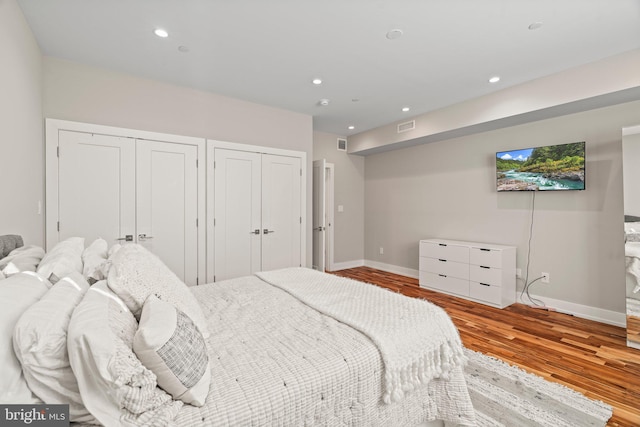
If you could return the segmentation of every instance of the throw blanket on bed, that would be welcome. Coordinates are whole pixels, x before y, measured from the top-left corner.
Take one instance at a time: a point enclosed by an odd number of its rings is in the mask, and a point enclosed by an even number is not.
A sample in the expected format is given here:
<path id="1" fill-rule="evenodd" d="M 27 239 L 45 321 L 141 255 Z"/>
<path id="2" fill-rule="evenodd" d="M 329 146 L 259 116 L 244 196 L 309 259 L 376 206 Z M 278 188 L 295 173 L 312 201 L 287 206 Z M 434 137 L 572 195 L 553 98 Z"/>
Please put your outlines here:
<path id="1" fill-rule="evenodd" d="M 385 366 L 385 386 L 383 401 L 387 403 L 401 400 L 405 393 L 436 378 L 446 378 L 453 369 L 464 364 L 466 360 L 458 332 L 451 320 L 444 310 L 424 300 L 411 298 L 371 285 L 305 268 L 293 268 L 255 274 L 261 279 L 289 293 L 307 305 L 356 329 L 368 336 L 379 349 Z"/>
<path id="2" fill-rule="evenodd" d="M 23 240 L 21 236 L 17 235 L 4 235 L 0 237 L 0 260 L 10 254 L 9 253 L 15 249 L 23 246 Z"/>

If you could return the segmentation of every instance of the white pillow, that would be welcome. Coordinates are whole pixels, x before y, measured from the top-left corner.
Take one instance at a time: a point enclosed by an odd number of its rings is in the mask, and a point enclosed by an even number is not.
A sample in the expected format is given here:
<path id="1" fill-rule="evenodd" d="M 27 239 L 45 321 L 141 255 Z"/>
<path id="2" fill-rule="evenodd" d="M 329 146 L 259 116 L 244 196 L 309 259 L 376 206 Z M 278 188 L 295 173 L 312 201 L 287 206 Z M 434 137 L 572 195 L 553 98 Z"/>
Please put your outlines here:
<path id="1" fill-rule="evenodd" d="M 98 238 L 82 252 L 83 270 L 83 275 L 91 285 L 92 284 L 98 281 L 106 279 L 108 271 L 108 262 L 107 258 L 108 252 L 108 244 L 104 239 Z"/>
<path id="2" fill-rule="evenodd" d="M 132 342 L 138 325 L 133 315 L 120 299 L 108 287 L 105 281 L 100 281 L 91 287 L 73 313 L 69 326 L 67 345 L 71 366 L 78 381 L 78 385 L 82 399 L 86 407 L 100 423 L 106 426 L 125 426 L 153 424 L 158 425 L 167 425 L 173 419 L 182 405 L 181 401 L 175 401 L 165 392 L 157 387 L 155 375 L 143 366 L 132 350 Z"/>
<path id="3" fill-rule="evenodd" d="M 136 244 L 126 244 L 114 254 L 108 277 L 109 288 L 120 297 L 139 320 L 142 308 L 149 295 L 154 294 L 160 299 L 172 304 L 191 318 L 206 339 L 209 335 L 204 315 L 200 305 L 188 287 L 156 256 L 140 245 Z"/>
<path id="4" fill-rule="evenodd" d="M 78 237 L 71 237 L 57 244 L 45 255 L 37 269 L 37 273 L 46 278 L 52 283 L 56 282 L 61 278 L 66 276 L 75 271 L 82 273 L 83 269 L 82 256 L 84 249 L 84 238 Z"/>
<path id="5" fill-rule="evenodd" d="M 26 310 L 16 324 L 13 334 L 13 345 L 16 356 L 20 361 L 27 384 L 34 394 L 48 404 L 69 404 L 70 422 L 95 423 L 95 419 L 87 410 L 82 402 L 78 388 L 78 384 L 70 365 L 67 349 L 67 332 L 72 313 L 90 286 L 80 273 L 74 272 L 69 276 L 61 279 L 38 301 Z"/>
<path id="6" fill-rule="evenodd" d="M 22 372 L 22 368 L 13 350 L 13 334 L 14 328 L 19 319 L 26 310 L 46 293 L 50 286 L 49 282 L 32 272 L 23 272 L 3 280 L 0 286 L 0 338 L 3 342 L 0 346 L 0 404 L 27 404 L 40 402 L 29 389 Z"/>
<path id="7" fill-rule="evenodd" d="M 187 315 L 170 304 L 159 299 L 154 295 L 150 295 L 146 301 L 143 307 L 139 326 L 133 341 L 133 348 L 140 361 L 157 376 L 158 385 L 175 398 L 196 406 L 202 406 L 208 394 L 211 376 L 205 339 L 193 322 Z"/>
<path id="8" fill-rule="evenodd" d="M 31 245 L 21 247 L 14 250 L 6 257 L 0 260 L 0 269 L 6 278 L 14 274 L 24 271 L 35 271 L 44 256 L 44 250 L 40 247 Z"/>

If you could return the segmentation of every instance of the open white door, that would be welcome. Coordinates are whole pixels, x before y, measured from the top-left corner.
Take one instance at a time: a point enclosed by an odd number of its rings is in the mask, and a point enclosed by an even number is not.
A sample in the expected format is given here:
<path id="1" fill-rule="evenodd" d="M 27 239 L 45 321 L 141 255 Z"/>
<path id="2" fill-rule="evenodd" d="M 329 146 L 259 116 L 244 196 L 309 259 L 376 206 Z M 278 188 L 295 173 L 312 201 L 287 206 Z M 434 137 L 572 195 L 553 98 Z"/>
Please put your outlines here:
<path id="1" fill-rule="evenodd" d="M 313 161 L 313 216 L 312 220 L 313 234 L 313 252 L 312 256 L 313 268 L 320 271 L 325 271 L 325 251 L 326 215 L 326 193 L 325 189 L 326 175 L 326 159 Z"/>
<path id="2" fill-rule="evenodd" d="M 137 207 L 136 211 L 137 225 L 137 233 L 135 240 L 155 254 L 183 281 L 188 285 L 196 285 L 198 277 L 198 207 L 197 146 L 155 141 L 138 140 L 136 145 L 137 149 Z"/>

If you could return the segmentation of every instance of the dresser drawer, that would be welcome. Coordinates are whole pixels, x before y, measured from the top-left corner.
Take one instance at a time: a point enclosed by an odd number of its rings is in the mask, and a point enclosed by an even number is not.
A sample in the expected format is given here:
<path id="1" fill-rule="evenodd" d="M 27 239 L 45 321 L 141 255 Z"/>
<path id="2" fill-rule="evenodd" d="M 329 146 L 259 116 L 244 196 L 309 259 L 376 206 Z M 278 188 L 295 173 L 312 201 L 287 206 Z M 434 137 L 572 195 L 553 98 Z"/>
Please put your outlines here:
<path id="1" fill-rule="evenodd" d="M 469 264 L 441 259 L 430 258 L 424 257 L 420 257 L 419 264 L 419 270 L 422 271 L 454 277 L 467 280 L 469 279 Z"/>
<path id="2" fill-rule="evenodd" d="M 475 282 L 484 283 L 496 286 L 502 286 L 503 278 L 504 271 L 502 269 L 483 266 L 473 265 L 469 265 L 469 274 L 470 280 Z"/>
<path id="3" fill-rule="evenodd" d="M 502 295 L 501 288 L 497 286 L 475 282 L 471 281 L 473 282 L 469 282 L 469 296 L 474 299 L 481 301 L 486 302 L 493 305 L 501 306 L 501 299 Z"/>
<path id="4" fill-rule="evenodd" d="M 419 273 L 420 276 L 419 281 L 421 287 L 428 287 L 463 296 L 469 296 L 469 281 L 453 277 L 421 271 Z"/>
<path id="5" fill-rule="evenodd" d="M 470 250 L 470 263 L 474 265 L 491 267 L 498 268 L 502 268 L 502 257 L 503 251 L 501 250 L 478 248 L 480 247 L 471 247 Z"/>
<path id="6" fill-rule="evenodd" d="M 426 257 L 438 259 L 444 259 L 448 261 L 452 261 L 464 263 L 469 263 L 469 248 L 465 246 L 461 246 L 434 242 L 421 241 L 420 244 L 419 253 L 420 257 Z"/>

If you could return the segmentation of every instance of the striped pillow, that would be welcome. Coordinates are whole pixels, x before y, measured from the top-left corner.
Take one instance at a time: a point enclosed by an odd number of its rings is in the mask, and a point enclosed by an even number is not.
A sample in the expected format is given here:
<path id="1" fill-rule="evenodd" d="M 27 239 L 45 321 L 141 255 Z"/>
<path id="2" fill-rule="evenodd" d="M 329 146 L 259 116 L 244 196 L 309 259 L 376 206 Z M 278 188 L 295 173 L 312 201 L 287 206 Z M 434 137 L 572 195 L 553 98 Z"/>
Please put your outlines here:
<path id="1" fill-rule="evenodd" d="M 154 295 L 150 295 L 144 303 L 138 329 L 134 338 L 133 345 L 134 351 L 144 366 L 153 372 L 157 377 L 158 385 L 175 398 L 196 406 L 202 406 L 208 394 L 210 382 L 210 372 L 206 344 L 204 338 L 192 320 L 183 312 L 177 309 L 171 304 L 161 300 Z"/>

